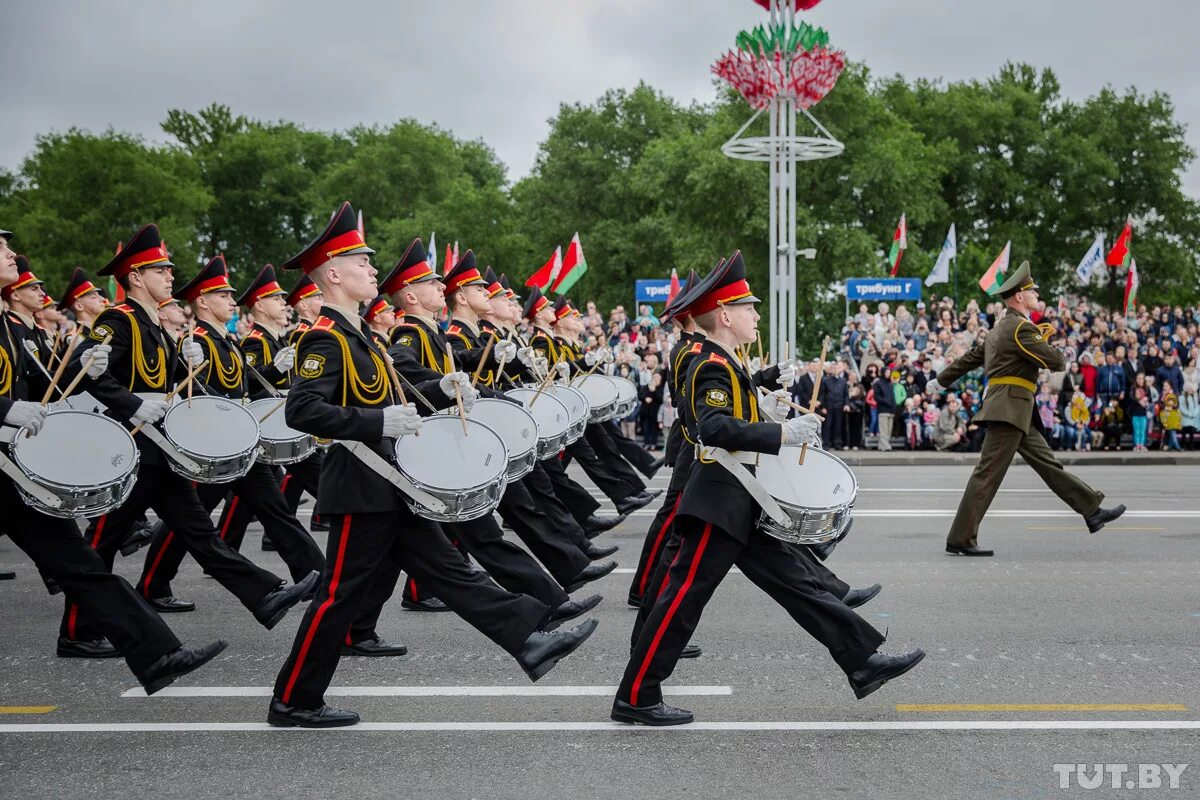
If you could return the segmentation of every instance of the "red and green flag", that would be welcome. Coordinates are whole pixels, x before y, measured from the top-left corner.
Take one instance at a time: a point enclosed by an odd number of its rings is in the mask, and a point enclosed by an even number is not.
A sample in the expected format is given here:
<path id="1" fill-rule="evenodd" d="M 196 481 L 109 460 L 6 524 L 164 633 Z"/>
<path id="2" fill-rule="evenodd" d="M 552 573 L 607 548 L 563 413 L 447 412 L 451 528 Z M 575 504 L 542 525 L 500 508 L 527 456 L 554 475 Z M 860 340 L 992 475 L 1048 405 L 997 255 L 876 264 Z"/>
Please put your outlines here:
<path id="1" fill-rule="evenodd" d="M 668 307 L 678 295 L 681 290 L 681 286 L 676 268 L 673 267 L 671 271 L 669 289 L 666 304 Z"/>
<path id="2" fill-rule="evenodd" d="M 1126 284 L 1124 296 L 1124 312 L 1127 317 L 1131 317 L 1136 316 L 1137 310 L 1137 293 L 1140 285 L 1140 281 L 1135 261 L 1130 257 L 1128 267 Z"/>
<path id="3" fill-rule="evenodd" d="M 1129 267 L 1132 261 L 1131 252 L 1131 245 L 1132 233 L 1131 220 L 1128 218 L 1123 229 L 1106 258 L 1106 265 L 1114 267 Z"/>
<path id="4" fill-rule="evenodd" d="M 997 295 L 1009 266 L 1010 260 L 1011 241 L 1008 241 L 995 260 L 979 281 L 980 288 L 991 297 Z"/>
<path id="5" fill-rule="evenodd" d="M 890 276 L 896 276 L 905 250 L 907 249 L 907 228 L 905 215 L 902 213 L 901 217 L 894 235 L 888 258 L 890 265 Z"/>
<path id="6" fill-rule="evenodd" d="M 582 249 L 578 233 L 576 231 L 569 244 L 566 253 L 561 262 L 561 268 L 557 277 L 551 288 L 553 292 L 561 295 L 567 293 L 587 271 L 587 264 Z"/>
<path id="7" fill-rule="evenodd" d="M 546 263 L 527 279 L 525 285 L 531 287 L 536 286 L 544 292 L 554 282 L 558 279 L 562 266 L 561 246 L 558 246 Z"/>

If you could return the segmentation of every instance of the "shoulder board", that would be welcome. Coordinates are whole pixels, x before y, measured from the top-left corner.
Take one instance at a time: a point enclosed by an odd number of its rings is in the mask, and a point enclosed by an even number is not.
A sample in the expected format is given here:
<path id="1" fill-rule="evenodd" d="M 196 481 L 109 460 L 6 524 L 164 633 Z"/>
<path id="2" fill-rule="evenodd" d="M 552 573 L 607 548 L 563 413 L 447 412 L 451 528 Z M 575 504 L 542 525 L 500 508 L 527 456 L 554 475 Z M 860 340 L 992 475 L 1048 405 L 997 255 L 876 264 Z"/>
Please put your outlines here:
<path id="1" fill-rule="evenodd" d="M 207 336 L 210 334 L 206 328 L 200 326 L 196 326 L 193 332 L 193 335 L 202 336 Z"/>
<path id="2" fill-rule="evenodd" d="M 727 359 L 718 354 L 712 353 L 706 363 L 716 363 L 724 366 L 728 364 Z"/>
<path id="3" fill-rule="evenodd" d="M 454 334 L 460 334 L 462 330 L 460 326 L 456 324 L 452 324 L 447 328 L 447 333 Z"/>
<path id="4" fill-rule="evenodd" d="M 310 326 L 305 322 L 302 321 L 298 323 L 295 329 L 295 332 L 305 332 L 309 330 Z"/>
<path id="5" fill-rule="evenodd" d="M 693 353 L 697 353 L 701 352 L 702 348 L 702 343 L 696 341 L 692 346 L 687 352 Z"/>
<path id="6" fill-rule="evenodd" d="M 123 303 L 112 306 L 113 310 L 128 314 L 134 314 L 134 308 L 128 304 Z"/>
<path id="7" fill-rule="evenodd" d="M 262 332 L 256 329 L 252 329 L 246 338 L 249 339 L 259 339 L 263 338 Z"/>
<path id="8" fill-rule="evenodd" d="M 323 316 L 320 316 L 312 326 L 310 330 L 321 330 L 321 331 L 334 329 L 335 324 L 334 319 Z"/>
<path id="9" fill-rule="evenodd" d="M 13 323 L 20 323 L 21 321 L 15 312 L 9 311 L 6 314 L 9 321 Z"/>

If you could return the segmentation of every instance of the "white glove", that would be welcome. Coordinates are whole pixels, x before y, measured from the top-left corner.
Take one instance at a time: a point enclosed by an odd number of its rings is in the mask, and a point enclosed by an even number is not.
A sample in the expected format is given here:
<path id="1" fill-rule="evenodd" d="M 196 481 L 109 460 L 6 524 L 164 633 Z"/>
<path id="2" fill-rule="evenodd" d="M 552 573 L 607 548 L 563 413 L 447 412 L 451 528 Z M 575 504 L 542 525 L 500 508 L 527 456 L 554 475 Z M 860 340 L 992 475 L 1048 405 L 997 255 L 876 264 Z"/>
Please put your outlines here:
<path id="1" fill-rule="evenodd" d="M 511 363 L 517 355 L 518 350 L 516 344 L 510 341 L 499 341 L 493 347 L 493 355 L 497 361 L 503 360 L 506 363 Z"/>
<path id="2" fill-rule="evenodd" d="M 97 344 L 88 350 L 84 358 L 84 362 L 87 366 L 85 372 L 89 378 L 96 379 L 106 372 L 109 364 L 109 354 L 111 351 L 111 345 Z"/>
<path id="3" fill-rule="evenodd" d="M 750 372 L 755 373 L 761 371 L 762 367 L 762 359 L 758 357 L 750 358 Z"/>
<path id="4" fill-rule="evenodd" d="M 281 372 L 287 372 L 291 370 L 294 365 L 296 357 L 296 350 L 294 346 L 287 346 L 277 352 L 272 362 L 274 367 Z"/>
<path id="5" fill-rule="evenodd" d="M 817 414 L 806 414 L 784 421 L 782 429 L 783 445 L 794 445 L 807 443 L 811 445 L 820 445 L 820 434 L 823 418 Z"/>
<path id="6" fill-rule="evenodd" d="M 3 421 L 6 424 L 17 427 L 27 427 L 30 434 L 37 434 L 44 424 L 49 409 L 35 402 L 27 401 L 15 401 L 10 408 Z"/>
<path id="7" fill-rule="evenodd" d="M 797 374 L 794 361 L 789 360 L 778 364 L 780 372 L 778 382 L 785 389 L 793 385 L 796 381 Z"/>
<path id="8" fill-rule="evenodd" d="M 602 356 L 596 351 L 589 351 L 585 353 L 584 358 L 585 363 L 589 368 L 595 365 L 598 361 L 602 361 Z"/>
<path id="9" fill-rule="evenodd" d="M 421 426 L 421 421 L 415 405 L 392 405 L 383 409 L 383 436 L 389 438 L 398 438 L 418 431 Z"/>
<path id="10" fill-rule="evenodd" d="M 536 351 L 530 347 L 521 347 L 516 352 L 516 356 L 519 362 L 530 369 L 534 368 L 536 360 Z"/>
<path id="11" fill-rule="evenodd" d="M 932 395 L 939 394 L 945 390 L 945 389 L 935 377 L 927 381 L 925 389 L 925 394 Z"/>
<path id="12" fill-rule="evenodd" d="M 613 351 L 608 349 L 604 349 L 601 351 L 602 359 L 603 363 L 614 363 L 615 357 Z"/>
<path id="13" fill-rule="evenodd" d="M 792 409 L 788 403 L 791 399 L 787 390 L 781 389 L 773 392 L 763 397 L 761 405 L 763 409 L 773 418 L 779 420 L 785 420 Z"/>
<path id="14" fill-rule="evenodd" d="M 203 349 L 200 344 L 190 337 L 184 341 L 181 347 L 181 352 L 189 367 L 194 367 L 200 364 L 204 359 Z"/>
<path id="15" fill-rule="evenodd" d="M 144 399 L 141 404 L 133 415 L 130 421 L 137 425 L 152 424 L 162 419 L 165 415 L 168 409 L 167 403 L 163 401 L 151 399 Z"/>
<path id="16" fill-rule="evenodd" d="M 534 360 L 531 368 L 539 375 L 544 375 L 548 374 L 549 366 L 547 359 L 539 353 L 535 353 L 533 357 Z"/>
<path id="17" fill-rule="evenodd" d="M 556 362 L 555 367 L 560 379 L 565 382 L 569 381 L 571 376 L 571 371 L 570 364 L 564 360 Z"/>
<path id="18" fill-rule="evenodd" d="M 439 382 L 439 387 L 446 397 L 451 399 L 455 399 L 455 387 L 457 386 L 463 402 L 464 411 L 469 412 L 474 404 L 478 394 L 471 384 L 471 378 L 464 372 L 453 372 L 442 377 Z"/>

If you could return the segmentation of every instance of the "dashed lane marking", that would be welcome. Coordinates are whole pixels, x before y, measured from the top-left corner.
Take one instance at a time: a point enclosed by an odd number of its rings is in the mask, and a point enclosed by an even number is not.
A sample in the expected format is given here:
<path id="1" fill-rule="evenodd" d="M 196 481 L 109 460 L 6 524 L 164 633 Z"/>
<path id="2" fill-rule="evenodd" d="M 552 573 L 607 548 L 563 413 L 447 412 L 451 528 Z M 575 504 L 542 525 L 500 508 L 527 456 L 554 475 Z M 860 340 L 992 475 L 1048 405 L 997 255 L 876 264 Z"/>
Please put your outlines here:
<path id="1" fill-rule="evenodd" d="M 931 713 L 946 712 L 978 712 L 1001 713 L 1024 712 L 1034 713 L 1041 712 L 1187 712 L 1187 706 L 1180 704 L 899 704 L 895 706 L 897 712 Z"/>
<path id="2" fill-rule="evenodd" d="M 325 689 L 326 696 L 367 697 L 553 697 L 578 696 L 613 696 L 619 687 L 613 686 L 342 686 Z M 267 686 L 227 687 L 168 687 L 154 695 L 153 699 L 165 697 L 271 697 L 274 688 Z M 680 696 L 720 696 L 733 694 L 731 686 L 685 686 L 663 686 L 664 694 Z M 121 698 L 147 698 L 144 690 L 139 687 L 122 692 Z"/>
<path id="3" fill-rule="evenodd" d="M 32 705 L 28 706 L 0 706 L 0 714 L 25 715 L 46 714 L 57 710 L 57 706 L 53 705 Z"/>

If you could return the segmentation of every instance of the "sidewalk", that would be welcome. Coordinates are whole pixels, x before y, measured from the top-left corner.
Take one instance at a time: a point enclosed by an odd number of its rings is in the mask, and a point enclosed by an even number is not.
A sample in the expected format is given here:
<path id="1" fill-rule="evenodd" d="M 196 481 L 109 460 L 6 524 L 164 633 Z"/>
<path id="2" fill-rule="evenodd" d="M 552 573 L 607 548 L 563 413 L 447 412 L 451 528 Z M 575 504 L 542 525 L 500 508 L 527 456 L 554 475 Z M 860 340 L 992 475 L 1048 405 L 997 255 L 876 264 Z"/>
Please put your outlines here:
<path id="1" fill-rule="evenodd" d="M 874 450 L 831 450 L 830 452 L 851 466 L 941 466 L 974 465 L 979 459 L 979 453 L 954 453 L 931 451 L 908 451 L 895 449 L 889 452 L 881 452 Z M 1140 452 L 1126 451 L 1103 451 L 1097 452 L 1055 451 L 1055 456 L 1060 463 L 1067 465 L 1111 466 L 1118 465 L 1200 465 L 1200 451 L 1171 452 L 1157 451 Z M 1013 463 L 1024 464 L 1023 460 L 1018 456 Z"/>

